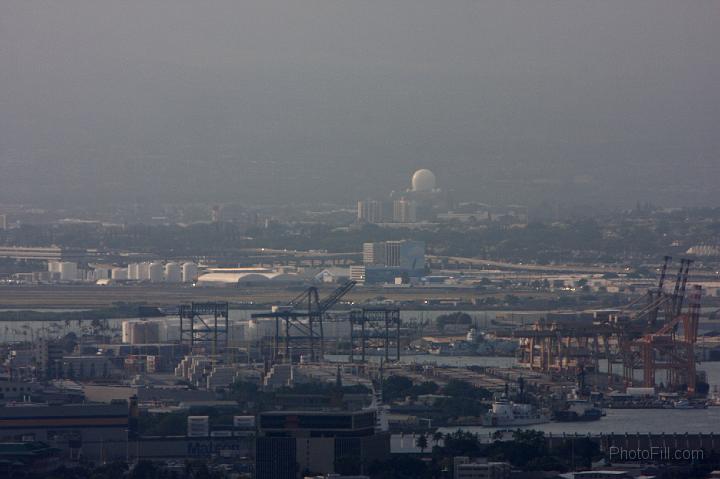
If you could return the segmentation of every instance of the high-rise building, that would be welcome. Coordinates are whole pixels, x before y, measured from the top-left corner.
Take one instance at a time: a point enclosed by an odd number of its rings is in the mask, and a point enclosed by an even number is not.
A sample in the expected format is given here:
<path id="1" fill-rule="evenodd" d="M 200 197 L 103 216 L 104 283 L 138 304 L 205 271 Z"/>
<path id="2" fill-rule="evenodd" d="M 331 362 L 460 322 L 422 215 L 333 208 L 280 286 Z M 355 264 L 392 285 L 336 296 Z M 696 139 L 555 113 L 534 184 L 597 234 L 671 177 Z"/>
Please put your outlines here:
<path id="1" fill-rule="evenodd" d="M 386 265 L 386 246 L 384 242 L 372 242 L 370 243 L 363 243 L 363 265 Z"/>
<path id="2" fill-rule="evenodd" d="M 413 223 L 417 221 L 417 208 L 415 202 L 404 198 L 393 201 L 393 221 L 397 223 Z"/>
<path id="3" fill-rule="evenodd" d="M 383 205 L 381 201 L 373 200 L 360 200 L 357 205 L 357 218 L 359 222 L 374 223 L 380 223 L 384 221 L 383 210 Z"/>
<path id="4" fill-rule="evenodd" d="M 357 266 L 355 270 L 351 269 L 351 277 L 357 281 L 362 275 L 362 283 L 376 283 L 393 281 L 396 277 L 415 277 L 421 275 L 425 269 L 425 243 L 418 241 L 403 240 L 395 241 L 363 243 L 363 261 L 362 272 Z"/>
<path id="5" fill-rule="evenodd" d="M 387 267 L 404 269 L 409 270 L 420 270 L 425 268 L 425 245 L 423 242 L 410 240 L 403 240 L 399 241 L 389 241 L 385 243 L 385 263 Z"/>
<path id="6" fill-rule="evenodd" d="M 7 217 L 5 214 L 1 214 L 0 217 L 0 230 L 6 230 L 7 228 Z"/>

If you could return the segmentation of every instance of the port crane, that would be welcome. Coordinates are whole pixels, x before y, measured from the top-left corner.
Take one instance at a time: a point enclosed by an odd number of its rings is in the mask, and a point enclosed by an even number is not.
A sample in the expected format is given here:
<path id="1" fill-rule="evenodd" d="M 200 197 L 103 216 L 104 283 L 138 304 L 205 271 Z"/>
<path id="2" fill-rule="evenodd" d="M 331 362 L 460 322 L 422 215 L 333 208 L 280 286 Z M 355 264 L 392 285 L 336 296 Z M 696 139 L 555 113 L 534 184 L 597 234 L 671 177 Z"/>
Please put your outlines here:
<path id="1" fill-rule="evenodd" d="M 674 285 L 669 288 L 665 286 L 672 257 L 666 256 L 660 271 L 658 283 L 646 293 L 620 309 L 602 317 L 596 316 L 591 324 L 572 321 L 558 322 L 538 321 L 529 329 L 521 329 L 513 332 L 513 336 L 521 341 L 520 361 L 533 369 L 548 373 L 575 374 L 582 370 L 599 372 L 599 358 L 604 357 L 607 361 L 607 372 L 610 383 L 614 380 L 613 368 L 617 363 L 622 365 L 622 380 L 628 385 L 634 384 L 636 372 L 642 371 L 642 384 L 647 387 L 655 386 L 658 371 L 666 372 L 666 385 L 671 389 L 686 389 L 691 394 L 697 390 L 697 377 L 695 353 L 695 345 L 697 341 L 702 289 L 701 285 L 693 285 L 688 293 L 688 281 L 692 260 L 681 258 Z"/>
<path id="2" fill-rule="evenodd" d="M 275 319 L 275 329 L 271 355 L 273 363 L 282 362 L 292 363 L 294 359 L 301 356 L 310 358 L 312 362 L 321 361 L 324 357 L 324 333 L 323 324 L 326 313 L 357 284 L 351 280 L 344 283 L 332 292 L 325 299 L 320 299 L 318 289 L 314 286 L 310 286 L 285 305 L 273 307 L 270 312 L 256 313 L 252 315 L 253 319 L 266 318 Z"/>

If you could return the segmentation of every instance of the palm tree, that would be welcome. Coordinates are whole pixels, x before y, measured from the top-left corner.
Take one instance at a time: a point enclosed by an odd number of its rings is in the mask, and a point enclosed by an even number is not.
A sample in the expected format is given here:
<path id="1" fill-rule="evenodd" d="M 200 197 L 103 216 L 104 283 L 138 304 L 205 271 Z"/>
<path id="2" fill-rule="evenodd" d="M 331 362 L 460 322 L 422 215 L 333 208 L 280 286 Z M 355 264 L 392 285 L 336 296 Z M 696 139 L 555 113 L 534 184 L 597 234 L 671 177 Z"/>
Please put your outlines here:
<path id="1" fill-rule="evenodd" d="M 422 434 L 416 438 L 416 446 L 421 449 L 421 453 L 424 453 L 424 450 L 428 447 L 428 443 L 427 438 L 425 434 Z"/>
<path id="2" fill-rule="evenodd" d="M 442 432 L 438 431 L 436 431 L 433 435 L 432 439 L 436 446 L 438 445 L 439 441 L 443 439 L 444 436 Z"/>

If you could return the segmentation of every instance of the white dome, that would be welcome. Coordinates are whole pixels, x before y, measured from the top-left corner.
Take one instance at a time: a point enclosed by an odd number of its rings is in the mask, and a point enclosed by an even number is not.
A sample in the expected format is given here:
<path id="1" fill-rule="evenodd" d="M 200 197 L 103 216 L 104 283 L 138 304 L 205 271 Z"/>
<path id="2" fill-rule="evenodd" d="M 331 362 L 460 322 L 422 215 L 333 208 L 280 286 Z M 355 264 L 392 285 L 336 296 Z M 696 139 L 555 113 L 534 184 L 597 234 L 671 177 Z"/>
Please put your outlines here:
<path id="1" fill-rule="evenodd" d="M 431 191 L 435 189 L 436 183 L 436 178 L 433 172 L 427 169 L 420 169 L 415 172 L 412 177 L 412 191 Z"/>

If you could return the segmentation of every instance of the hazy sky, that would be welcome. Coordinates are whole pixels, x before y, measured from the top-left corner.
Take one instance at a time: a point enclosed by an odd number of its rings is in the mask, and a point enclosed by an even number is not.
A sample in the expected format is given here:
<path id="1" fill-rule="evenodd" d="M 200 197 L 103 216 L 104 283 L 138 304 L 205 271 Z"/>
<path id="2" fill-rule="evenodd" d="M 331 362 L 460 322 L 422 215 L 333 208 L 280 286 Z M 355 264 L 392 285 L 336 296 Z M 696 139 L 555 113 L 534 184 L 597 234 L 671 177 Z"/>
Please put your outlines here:
<path id="1" fill-rule="evenodd" d="M 33 201 L 58 205 L 85 202 L 285 201 L 352 200 L 406 187 L 413 169 L 425 167 L 435 170 L 440 186 L 488 203 L 531 202 L 546 199 L 582 203 L 599 199 L 610 204 L 632 204 L 638 199 L 667 204 L 720 204 L 717 186 L 720 182 L 720 0 L 551 1 L 547 0 L 422 0 L 98 1 L 64 1 L 3 0 L 0 4 L 0 202 Z"/>

